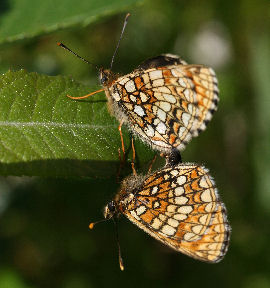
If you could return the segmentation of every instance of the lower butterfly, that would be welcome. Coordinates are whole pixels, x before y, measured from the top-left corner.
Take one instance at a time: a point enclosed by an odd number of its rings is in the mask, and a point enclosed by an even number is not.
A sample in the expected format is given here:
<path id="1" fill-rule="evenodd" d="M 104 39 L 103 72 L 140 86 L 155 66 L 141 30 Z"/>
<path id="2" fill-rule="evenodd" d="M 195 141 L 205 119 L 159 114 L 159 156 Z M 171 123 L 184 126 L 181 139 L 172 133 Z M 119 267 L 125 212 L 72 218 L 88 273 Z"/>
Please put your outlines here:
<path id="1" fill-rule="evenodd" d="M 165 244 L 176 250 L 201 261 L 210 262 L 219 262 L 227 252 L 230 234 L 230 227 L 227 218 L 226 208 L 219 198 L 215 184 L 207 169 L 196 164 L 182 163 L 172 167 L 166 167 L 147 176 L 132 175 L 126 178 L 122 183 L 121 189 L 116 195 L 114 199 L 107 204 L 104 210 L 104 215 L 105 219 L 110 219 L 118 216 L 122 214 L 144 231 Z"/>

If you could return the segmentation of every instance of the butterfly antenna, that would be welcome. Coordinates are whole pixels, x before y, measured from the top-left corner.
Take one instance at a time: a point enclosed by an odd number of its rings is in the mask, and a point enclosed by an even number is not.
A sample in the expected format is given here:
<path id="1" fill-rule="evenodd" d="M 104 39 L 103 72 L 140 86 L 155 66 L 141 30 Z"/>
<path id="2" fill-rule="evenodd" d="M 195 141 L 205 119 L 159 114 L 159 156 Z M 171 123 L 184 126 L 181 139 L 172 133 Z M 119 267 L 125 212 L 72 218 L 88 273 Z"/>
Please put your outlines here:
<path id="1" fill-rule="evenodd" d="M 103 219 L 95 222 L 91 222 L 89 225 L 89 229 L 91 229 L 92 230 L 96 224 L 108 221 L 109 220 L 111 219 L 109 218 L 105 218 L 107 219 Z"/>
<path id="2" fill-rule="evenodd" d="M 120 37 L 119 39 L 113 55 L 112 58 L 111 62 L 110 69 L 112 69 L 113 64 L 116 53 L 119 47 L 120 42 L 122 38 L 124 31 L 128 21 L 128 19 L 130 15 L 130 13 L 128 13 L 125 18 L 123 26 Z"/>
<path id="3" fill-rule="evenodd" d="M 78 58 L 85 62 L 86 63 L 94 67 L 98 70 L 99 70 L 99 67 L 96 65 L 90 62 L 73 51 L 65 45 L 63 43 L 59 42 L 58 41 L 57 45 L 63 48 L 68 51 L 74 55 Z"/>
<path id="4" fill-rule="evenodd" d="M 119 262 L 120 270 L 123 271 L 124 269 L 123 259 L 122 259 L 120 246 L 119 237 L 118 229 L 118 225 L 114 217 L 113 220 L 115 226 L 115 230 L 116 238 L 118 249 L 118 254 Z"/>

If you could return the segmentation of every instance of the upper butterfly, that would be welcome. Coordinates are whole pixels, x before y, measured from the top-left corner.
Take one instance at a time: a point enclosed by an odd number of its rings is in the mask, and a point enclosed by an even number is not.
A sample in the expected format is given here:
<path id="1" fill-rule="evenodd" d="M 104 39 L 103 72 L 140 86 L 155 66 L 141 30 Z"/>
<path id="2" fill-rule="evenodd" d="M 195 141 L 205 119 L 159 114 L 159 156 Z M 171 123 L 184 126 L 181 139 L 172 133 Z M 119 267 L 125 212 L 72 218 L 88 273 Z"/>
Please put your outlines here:
<path id="1" fill-rule="evenodd" d="M 202 65 L 190 65 L 175 55 L 167 54 L 155 57 L 145 61 L 135 70 L 131 73 L 123 76 L 113 73 L 111 70 L 116 53 L 130 14 L 127 13 L 120 37 L 113 55 L 110 68 L 109 70 L 105 70 L 91 63 L 80 56 L 61 43 L 59 45 L 84 61 L 98 69 L 100 74 L 100 81 L 104 88 L 81 97 L 69 97 L 73 99 L 83 99 L 104 90 L 108 100 L 109 111 L 116 116 L 120 122 L 120 128 L 123 123 L 127 124 L 130 129 L 144 141 L 150 145 L 155 149 L 168 154 L 174 148 L 179 150 L 183 150 L 188 142 L 195 136 L 205 129 L 213 114 L 217 109 L 217 105 L 219 100 L 218 95 L 217 79 L 213 69 Z"/>
<path id="2" fill-rule="evenodd" d="M 217 109 L 217 105 L 219 100 L 218 93 L 217 79 L 213 69 L 200 65 L 189 65 L 175 55 L 167 54 L 152 58 L 144 62 L 135 70 L 131 73 L 123 76 L 118 75 L 109 70 L 100 70 L 100 81 L 104 88 L 108 101 L 109 111 L 113 113 L 120 122 L 127 124 L 129 128 L 143 140 L 157 150 L 167 153 L 174 149 L 183 150 L 188 142 L 195 136 L 205 129 L 213 114 Z"/>

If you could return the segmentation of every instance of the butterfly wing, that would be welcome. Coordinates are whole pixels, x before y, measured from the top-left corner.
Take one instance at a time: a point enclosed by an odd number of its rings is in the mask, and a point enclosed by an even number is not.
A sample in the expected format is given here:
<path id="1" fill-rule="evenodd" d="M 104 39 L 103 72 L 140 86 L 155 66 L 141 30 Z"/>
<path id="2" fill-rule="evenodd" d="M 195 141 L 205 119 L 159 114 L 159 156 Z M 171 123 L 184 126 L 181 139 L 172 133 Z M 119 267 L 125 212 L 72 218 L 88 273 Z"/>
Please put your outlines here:
<path id="1" fill-rule="evenodd" d="M 197 136 L 206 126 L 211 119 L 214 112 L 217 108 L 218 100 L 218 96 L 217 79 L 212 69 L 201 65 L 188 65 L 182 60 L 173 55 L 166 55 L 153 58 L 140 65 L 133 73 L 121 77 L 109 88 L 110 94 L 116 101 L 120 110 L 127 117 L 126 121 L 134 132 L 138 134 L 144 140 L 155 148 L 159 150 L 167 152 L 174 148 L 183 150 L 192 137 Z"/>
<path id="2" fill-rule="evenodd" d="M 219 199 L 217 191 L 214 182 L 206 169 L 200 166 L 193 164 L 181 164 L 172 168 L 166 168 L 159 171 L 146 178 L 140 191 L 136 193 L 133 201 L 129 203 L 127 209 L 123 212 L 127 218 L 146 232 L 155 238 L 178 251 L 197 259 L 208 262 L 218 262 L 223 258 L 228 248 L 230 229 L 227 219 L 225 206 Z"/>
<path id="3" fill-rule="evenodd" d="M 153 68 L 157 68 L 167 66 L 176 65 L 183 64 L 181 65 L 186 65 L 187 63 L 182 59 L 179 56 L 171 54 L 164 54 L 162 55 L 161 55 L 148 59 L 139 65 L 136 70 L 140 70 L 142 71 L 147 70 Z"/>

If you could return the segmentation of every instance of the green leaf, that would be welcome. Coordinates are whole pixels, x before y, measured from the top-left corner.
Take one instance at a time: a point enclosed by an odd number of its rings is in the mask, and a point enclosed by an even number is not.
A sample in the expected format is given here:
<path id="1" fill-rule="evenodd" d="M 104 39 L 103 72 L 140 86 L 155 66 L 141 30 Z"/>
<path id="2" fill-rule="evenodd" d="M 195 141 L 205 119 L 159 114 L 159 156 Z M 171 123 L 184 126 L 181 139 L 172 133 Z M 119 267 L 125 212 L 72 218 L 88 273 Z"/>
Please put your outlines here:
<path id="1" fill-rule="evenodd" d="M 66 77 L 40 75 L 36 73 L 28 73 L 22 70 L 17 72 L 8 72 L 0 78 L 0 170 L 0 174 L 5 175 L 81 176 L 94 176 L 98 177 L 116 175 L 119 165 L 119 159 L 118 150 L 121 144 L 118 129 L 119 124 L 115 118 L 109 115 L 106 103 L 106 98 L 102 92 L 85 100 L 73 100 L 66 97 L 66 95 L 81 96 L 98 89 L 99 87 L 88 88 Z M 140 141 L 135 142 L 137 155 L 140 162 L 150 161 L 154 153 Z M 130 151 L 130 136 L 126 129 L 123 129 L 125 148 Z"/>
<path id="2" fill-rule="evenodd" d="M 103 17 L 117 13 L 121 11 L 126 11 L 130 6 L 140 2 L 139 0 L 98 0 L 82 0 L 78 1 L 72 0 L 48 0 L 44 1 L 26 0 L 14 0 L 12 1 L 5 1 L 0 4 L 1 17 L 0 20 L 0 44 L 8 42 L 11 42 L 49 33 L 58 30 L 78 26 L 83 27 L 97 21 Z M 30 17 L 32 21 L 28 21 Z"/>

